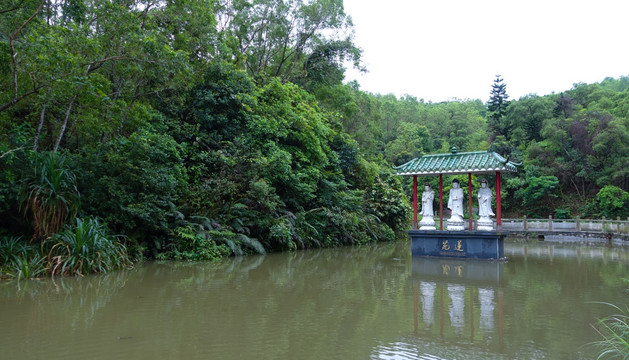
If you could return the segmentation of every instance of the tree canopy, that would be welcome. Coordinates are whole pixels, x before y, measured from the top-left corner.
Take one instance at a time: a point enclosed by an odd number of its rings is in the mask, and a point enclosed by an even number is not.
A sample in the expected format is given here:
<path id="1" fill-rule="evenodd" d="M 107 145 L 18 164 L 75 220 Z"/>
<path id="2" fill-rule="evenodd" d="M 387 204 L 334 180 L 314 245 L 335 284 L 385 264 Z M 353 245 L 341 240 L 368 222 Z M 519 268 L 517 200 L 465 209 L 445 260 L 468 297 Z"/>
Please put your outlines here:
<path id="1" fill-rule="evenodd" d="M 447 152 L 452 145 L 463 151 L 492 149 L 523 163 L 522 171 L 505 179 L 505 214 L 546 216 L 558 212 L 582 216 L 628 216 L 625 196 L 629 187 L 629 79 L 608 79 L 596 84 L 579 84 L 561 93 L 509 101 L 502 77 L 496 76 L 488 103 L 478 100 L 431 103 L 408 95 L 401 97 L 363 92 L 356 82 L 343 84 L 346 65 L 362 69 L 361 50 L 353 43 L 351 18 L 344 13 L 342 0 L 167 0 L 8 0 L 0 3 L 0 59 L 8 66 L 0 67 L 0 233 L 2 243 L 46 244 L 50 247 L 70 246 L 66 235 L 79 227 L 99 239 L 122 234 L 116 241 L 135 256 L 200 260 L 233 254 L 343 245 L 394 239 L 409 226 L 409 181 L 395 177 L 390 167 L 424 154 Z M 127 254 L 127 250 L 114 244 L 104 248 Z"/>

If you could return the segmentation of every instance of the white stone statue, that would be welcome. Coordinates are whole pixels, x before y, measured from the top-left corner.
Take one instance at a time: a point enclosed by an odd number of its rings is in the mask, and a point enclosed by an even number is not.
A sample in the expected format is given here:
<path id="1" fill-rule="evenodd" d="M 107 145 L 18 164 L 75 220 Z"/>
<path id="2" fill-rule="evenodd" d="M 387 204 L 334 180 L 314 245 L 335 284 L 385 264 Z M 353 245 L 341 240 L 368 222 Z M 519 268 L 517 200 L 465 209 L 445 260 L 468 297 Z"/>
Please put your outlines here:
<path id="1" fill-rule="evenodd" d="M 447 223 L 447 230 L 456 230 L 456 231 L 464 229 L 463 212 L 463 191 L 460 187 L 460 182 L 456 179 L 452 183 L 452 187 L 448 201 L 448 207 L 451 211 L 451 216 Z"/>
<path id="2" fill-rule="evenodd" d="M 422 195 L 422 205 L 421 212 L 422 218 L 420 222 L 420 230 L 436 230 L 434 218 L 433 202 L 434 200 L 434 192 L 431 188 L 429 183 L 425 183 L 425 190 Z"/>
<path id="3" fill-rule="evenodd" d="M 492 191 L 488 187 L 488 183 L 486 179 L 481 179 L 481 188 L 478 193 L 479 213 L 480 218 L 478 221 L 478 230 L 493 230 L 493 222 L 489 217 L 495 215 L 491 209 Z"/>

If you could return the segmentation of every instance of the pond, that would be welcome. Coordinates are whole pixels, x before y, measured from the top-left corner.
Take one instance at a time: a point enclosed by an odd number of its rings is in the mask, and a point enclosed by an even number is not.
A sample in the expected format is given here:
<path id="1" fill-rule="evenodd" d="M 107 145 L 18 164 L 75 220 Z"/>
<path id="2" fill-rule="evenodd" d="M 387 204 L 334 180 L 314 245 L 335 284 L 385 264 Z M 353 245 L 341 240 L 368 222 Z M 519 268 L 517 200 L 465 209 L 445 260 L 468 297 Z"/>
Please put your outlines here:
<path id="1" fill-rule="evenodd" d="M 589 343 L 600 339 L 592 325 L 601 317 L 614 313 L 614 309 L 599 302 L 627 305 L 628 294 L 622 278 L 629 278 L 629 250 L 621 247 L 582 247 L 543 242 L 523 243 L 506 241 L 507 263 L 411 258 L 409 242 L 405 242 L 350 248 L 305 251 L 228 259 L 212 263 L 147 262 L 130 271 L 82 278 L 59 278 L 34 281 L 0 282 L 0 357 L 6 359 L 381 359 L 591 359 L 596 352 Z"/>

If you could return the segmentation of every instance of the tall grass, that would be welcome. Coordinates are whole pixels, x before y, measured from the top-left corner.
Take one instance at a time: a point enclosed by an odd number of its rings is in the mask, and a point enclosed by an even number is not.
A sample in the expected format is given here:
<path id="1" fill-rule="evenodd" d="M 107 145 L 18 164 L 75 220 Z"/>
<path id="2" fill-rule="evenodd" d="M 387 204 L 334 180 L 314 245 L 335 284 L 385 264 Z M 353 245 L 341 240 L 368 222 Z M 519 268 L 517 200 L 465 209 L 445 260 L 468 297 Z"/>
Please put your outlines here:
<path id="1" fill-rule="evenodd" d="M 112 237 L 108 235 L 105 226 L 95 218 L 91 217 L 84 221 L 80 218 L 76 218 L 76 224 L 72 226 L 67 225 L 57 234 L 46 240 L 43 247 L 48 249 L 48 272 L 52 275 L 76 275 L 81 276 L 91 273 L 106 273 L 113 270 L 131 266 L 132 264 L 125 245 L 119 241 L 119 237 Z"/>
<path id="2" fill-rule="evenodd" d="M 597 360 L 602 359 L 629 359 L 629 308 L 624 309 L 612 304 L 607 304 L 615 309 L 618 313 L 599 320 L 596 327 L 597 331 L 603 339 L 593 344 L 599 349 Z"/>

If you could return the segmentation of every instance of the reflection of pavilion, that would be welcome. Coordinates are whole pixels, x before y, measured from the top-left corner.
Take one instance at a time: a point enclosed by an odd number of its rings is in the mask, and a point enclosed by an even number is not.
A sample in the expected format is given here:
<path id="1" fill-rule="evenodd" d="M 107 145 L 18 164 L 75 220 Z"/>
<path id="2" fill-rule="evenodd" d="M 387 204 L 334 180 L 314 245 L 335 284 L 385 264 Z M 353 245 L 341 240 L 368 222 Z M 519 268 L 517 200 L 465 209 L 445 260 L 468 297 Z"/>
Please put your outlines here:
<path id="1" fill-rule="evenodd" d="M 502 293 L 498 288 L 501 281 L 504 263 L 476 261 L 476 262 L 421 258 L 414 258 L 412 264 L 412 273 L 415 280 L 414 291 L 415 302 L 414 313 L 415 332 L 422 330 L 433 332 L 433 323 L 437 322 L 441 337 L 448 337 L 449 332 L 452 337 L 459 338 L 464 335 L 468 335 L 472 341 L 479 335 L 483 338 L 493 338 L 494 331 L 497 327 L 499 340 L 502 345 L 503 315 Z M 475 330 L 480 328 L 480 334 Z"/>

